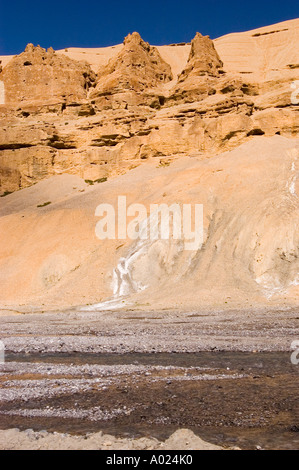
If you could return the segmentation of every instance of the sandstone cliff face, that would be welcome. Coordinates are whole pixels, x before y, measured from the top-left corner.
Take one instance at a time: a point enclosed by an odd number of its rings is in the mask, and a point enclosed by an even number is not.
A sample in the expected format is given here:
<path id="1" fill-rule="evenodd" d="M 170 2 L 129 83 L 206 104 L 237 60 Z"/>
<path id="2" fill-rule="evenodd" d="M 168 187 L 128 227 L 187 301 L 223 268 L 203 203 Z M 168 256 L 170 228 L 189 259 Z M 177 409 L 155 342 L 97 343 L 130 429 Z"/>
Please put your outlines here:
<path id="1" fill-rule="evenodd" d="M 294 138 L 298 133 L 298 105 L 291 101 L 291 85 L 296 77 L 298 60 L 293 49 L 289 47 L 290 41 L 296 40 L 297 22 L 290 22 L 289 28 L 284 27 L 282 33 L 264 34 L 264 29 L 254 33 L 243 33 L 214 41 L 197 33 L 191 44 L 156 48 L 143 41 L 138 33 L 129 34 L 123 45 L 108 50 L 106 64 L 102 48 L 99 56 L 101 63 L 96 75 L 88 63 L 72 59 L 68 53 L 59 53 L 28 45 L 25 52 L 7 62 L 0 73 L 0 83 L 4 88 L 4 101 L 0 106 L 0 194 L 27 187 L 47 177 L 63 173 L 70 173 L 89 180 L 93 180 L 120 175 L 152 158 L 163 164 L 184 155 L 194 155 L 203 159 L 231 149 L 257 135 L 272 136 L 278 134 Z M 230 48 L 239 54 L 239 63 L 229 55 Z M 268 50 L 272 53 L 266 64 L 261 63 Z M 257 50 L 258 60 L 246 59 Z M 279 60 L 273 52 L 276 47 L 284 61 Z M 243 48 L 236 49 L 234 41 L 238 44 L 238 37 Z"/>
<path id="2" fill-rule="evenodd" d="M 48 49 L 47 51 L 39 46 L 35 47 L 32 44 L 28 44 L 24 52 L 10 61 L 4 69 L 1 78 L 3 80 L 5 88 L 5 104 L 19 106 L 25 103 L 54 103 L 58 101 L 75 102 L 85 99 L 87 95 L 87 91 L 95 80 L 95 75 L 91 70 L 88 64 L 75 61 L 66 57 L 56 54 L 52 48 Z"/>
<path id="3" fill-rule="evenodd" d="M 179 83 L 184 81 L 192 76 L 196 77 L 206 75 L 214 76 L 218 76 L 220 71 L 223 67 L 223 63 L 220 58 L 216 50 L 213 42 L 208 36 L 204 37 L 198 32 L 195 37 L 191 43 L 191 49 L 187 65 L 178 78 Z"/>
<path id="4" fill-rule="evenodd" d="M 298 305 L 299 286 L 298 219 L 298 108 L 299 94 L 294 87 L 298 74 L 298 42 L 299 20 L 254 31 L 229 36 L 213 41 L 198 34 L 190 44 L 152 48 L 136 33 L 127 37 L 124 44 L 106 51 L 57 53 L 30 46 L 19 56 L 3 61 L 3 69 L 0 73 L 0 194 L 16 192 L 0 200 L 0 262 L 1 302 L 62 305 L 95 303 L 124 292 L 130 294 L 130 302 L 162 308 L 207 305 L 222 308 L 224 303 L 242 308 L 246 305 L 288 302 Z M 128 203 L 139 202 L 148 207 L 152 203 L 204 204 L 204 246 L 190 254 L 181 249 L 181 241 L 155 241 L 144 246 L 141 241 L 98 240 L 95 235 L 95 209 L 101 202 L 115 204 L 120 193 L 127 196 Z M 87 64 L 76 59 L 86 56 L 97 73 Z M 126 279 L 137 288 L 127 292 Z M 127 271 L 122 271 L 124 259 Z"/>

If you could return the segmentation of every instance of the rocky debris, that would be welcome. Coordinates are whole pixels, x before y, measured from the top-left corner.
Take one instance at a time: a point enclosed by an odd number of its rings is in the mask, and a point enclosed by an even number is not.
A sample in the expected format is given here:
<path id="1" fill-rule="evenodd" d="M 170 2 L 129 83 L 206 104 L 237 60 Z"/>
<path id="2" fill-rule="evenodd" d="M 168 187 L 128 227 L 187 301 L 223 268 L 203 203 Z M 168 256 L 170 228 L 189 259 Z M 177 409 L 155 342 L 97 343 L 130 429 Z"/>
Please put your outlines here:
<path id="1" fill-rule="evenodd" d="M 65 56 L 56 54 L 52 47 L 47 50 L 39 46 L 36 47 L 32 44 L 28 44 L 24 52 L 12 59 L 3 70 L 0 79 L 3 80 L 5 87 L 5 103 L 8 104 L 18 106 L 26 102 L 35 103 L 54 103 L 58 101 L 69 102 L 75 102 L 86 98 L 88 89 L 95 83 L 95 75 L 88 64 L 83 62 L 75 61 Z"/>
<path id="2" fill-rule="evenodd" d="M 12 192 L 32 185 L 50 176 L 55 174 L 55 170 L 54 165 L 57 152 L 49 147 L 40 145 L 30 147 L 0 151 L 0 187 L 4 194 L 8 192 Z"/>
<path id="3" fill-rule="evenodd" d="M 224 73 L 222 69 L 223 64 L 219 57 L 212 40 L 207 36 L 203 36 L 198 32 L 191 43 L 191 49 L 186 67 L 183 70 L 179 75 L 175 86 L 171 93 L 168 103 L 170 104 L 174 102 L 190 102 L 202 100 L 212 95 L 216 94 L 217 83 L 217 79 L 220 75 L 220 72 Z"/>
<path id="4" fill-rule="evenodd" d="M 79 312 L 74 310 L 67 314 L 60 311 L 56 313 L 35 313 L 31 315 L 28 307 L 19 307 L 22 314 L 11 315 L 11 311 L 5 311 L 5 318 L 1 310 L 1 335 L 8 354 L 14 354 L 24 357 L 33 354 L 37 356 L 59 354 L 73 355 L 79 354 L 94 354 L 95 359 L 102 354 L 130 354 L 134 352 L 141 353 L 188 353 L 204 351 L 242 351 L 246 352 L 261 351 L 267 352 L 284 351 L 288 354 L 293 339 L 296 335 L 298 308 L 282 309 L 272 307 L 262 308 L 231 309 L 226 305 L 226 310 L 202 309 L 200 313 L 194 308 L 188 312 L 177 310 L 172 311 L 158 310 L 148 312 L 149 307 L 129 309 L 125 305 L 122 310 L 109 312 L 96 309 L 92 312 Z M 13 373 L 17 374 L 20 369 L 24 370 L 24 365 L 15 364 Z M 38 373 L 44 372 L 43 365 L 34 364 Z M 11 363 L 1 366 L 1 372 L 6 372 Z M 33 366 L 30 362 L 24 373 L 29 373 Z M 279 360 L 277 364 L 283 365 L 285 361 Z M 61 372 L 56 364 L 54 371 Z M 77 371 L 70 368 L 69 374 Z M 219 324 L 223 325 L 219 332 Z M 205 365 L 197 362 L 197 366 Z M 99 374 L 103 375 L 103 367 Z M 108 376 L 113 370 L 109 369 Z"/>
<path id="5" fill-rule="evenodd" d="M 223 69 L 223 64 L 215 48 L 213 41 L 207 36 L 203 36 L 199 33 L 197 33 L 191 44 L 191 49 L 187 65 L 178 77 L 178 80 L 171 92 L 167 100 L 168 105 L 183 103 L 191 103 L 206 100 L 216 95 L 221 97 L 223 95 L 232 102 L 232 106 L 224 104 L 223 109 L 227 108 L 225 112 L 235 111 L 232 107 L 237 108 L 239 103 L 237 99 L 242 99 L 250 108 L 253 104 L 249 96 L 258 94 L 258 89 L 251 84 L 246 84 L 242 79 L 238 78 L 233 74 L 226 74 Z"/>
<path id="6" fill-rule="evenodd" d="M 118 436 L 126 433 L 126 438 L 142 434 L 149 437 L 167 435 L 177 429 L 181 429 L 164 442 L 159 442 L 160 448 L 182 450 L 192 448 L 205 448 L 208 444 L 202 442 L 186 428 L 198 430 L 208 427 L 225 431 L 221 437 L 218 432 L 212 437 L 215 444 L 228 446 L 240 444 L 244 449 L 251 448 L 258 442 L 264 447 L 282 448 L 289 444 L 291 449 L 296 446 L 284 430 L 297 431 L 292 411 L 296 409 L 296 385 L 289 353 L 226 353 L 219 347 L 218 351 L 193 355 L 189 354 L 145 355 L 133 354 L 109 356 L 72 354 L 42 356 L 36 352 L 34 356 L 22 355 L 15 358 L 16 362 L 10 362 L 0 365 L 1 387 L 0 419 L 3 427 L 28 427 L 28 420 L 35 431 L 45 430 L 41 434 L 29 429 L 18 435 L 0 431 L 0 448 L 5 445 L 21 446 L 20 438 L 28 437 L 27 445 L 38 440 L 41 448 L 47 443 L 39 438 L 56 436 L 48 434 L 48 430 L 75 434 L 79 430 L 88 439 L 101 429 L 118 430 Z M 121 441 L 107 435 L 105 442 L 106 446 L 128 445 L 132 440 Z M 63 316 L 59 321 L 62 327 L 73 331 L 74 323 L 66 321 L 65 314 L 59 313 L 56 318 Z M 40 329 L 58 328 L 57 322 L 40 322 Z M 21 329 L 31 331 L 32 319 L 26 316 Z M 81 326 L 86 329 L 95 327 L 89 316 Z M 185 314 L 180 319 L 191 333 L 192 329 Z M 254 442 L 248 434 L 249 428 L 255 432 Z M 65 435 L 60 434 L 61 441 L 66 446 Z M 273 325 L 273 315 L 265 317 Z M 104 322 L 97 320 L 99 331 Z M 244 334 L 241 321 L 239 321 L 240 333 Z M 7 317 L 7 325 L 13 330 L 12 324 Z M 129 318 L 132 312 L 121 312 Z M 205 437 L 212 436 L 206 429 Z M 17 329 L 21 330 L 20 325 L 16 320 Z M 115 317 L 109 321 L 115 325 Z M 231 400 L 222 400 L 228 395 Z M 48 444 L 55 446 L 54 440 Z M 102 441 L 96 440 L 100 447 Z M 261 393 L 256 394 L 257 387 Z"/>

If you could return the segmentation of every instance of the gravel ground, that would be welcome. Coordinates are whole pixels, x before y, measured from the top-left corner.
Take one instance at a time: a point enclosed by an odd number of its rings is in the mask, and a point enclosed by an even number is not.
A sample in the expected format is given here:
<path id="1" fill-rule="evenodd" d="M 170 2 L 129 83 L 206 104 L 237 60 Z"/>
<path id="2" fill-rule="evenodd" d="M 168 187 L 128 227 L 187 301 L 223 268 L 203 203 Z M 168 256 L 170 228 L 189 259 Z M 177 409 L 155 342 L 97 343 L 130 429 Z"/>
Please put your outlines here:
<path id="1" fill-rule="evenodd" d="M 157 352 L 191 352 L 211 350 L 240 351 L 290 351 L 291 343 L 299 338 L 299 310 L 290 308 L 278 310 L 266 309 L 241 311 L 237 310 L 189 312 L 174 312 L 170 311 L 150 312 L 139 311 L 85 312 L 73 311 L 69 312 L 33 313 L 35 314 L 1 316 L 1 331 L 0 338 L 4 343 L 7 352 L 20 353 L 117 353 L 122 354 L 132 352 L 148 353 Z"/>
<path id="2" fill-rule="evenodd" d="M 133 449 L 204 449 L 214 445 L 227 448 L 298 449 L 299 410 L 297 397 L 299 369 L 290 362 L 291 343 L 299 339 L 298 310 L 289 308 L 277 310 L 266 309 L 242 311 L 237 310 L 188 312 L 161 311 L 157 312 L 129 311 L 84 312 L 77 310 L 58 312 L 15 314 L 0 313 L 1 331 L 0 338 L 5 345 L 6 362 L 0 365 L 0 430 L 0 449 L 54 449 L 58 448 Z M 198 436 L 211 443 L 204 442 Z"/>

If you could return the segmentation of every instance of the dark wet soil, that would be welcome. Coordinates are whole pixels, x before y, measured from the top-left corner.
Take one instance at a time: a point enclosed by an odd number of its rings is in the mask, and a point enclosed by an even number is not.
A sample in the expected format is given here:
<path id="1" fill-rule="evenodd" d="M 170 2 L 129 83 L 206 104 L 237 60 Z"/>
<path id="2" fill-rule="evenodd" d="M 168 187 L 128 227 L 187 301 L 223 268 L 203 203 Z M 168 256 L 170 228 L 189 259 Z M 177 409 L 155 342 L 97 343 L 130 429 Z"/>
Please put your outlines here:
<path id="1" fill-rule="evenodd" d="M 131 364 L 146 365 L 154 365 L 184 367 L 205 367 L 219 369 L 225 369 L 229 368 L 235 371 L 256 371 L 263 370 L 263 373 L 282 372 L 286 371 L 299 375 L 299 368 L 291 364 L 290 357 L 290 352 L 245 352 L 223 351 L 204 351 L 195 353 L 146 353 L 108 354 L 103 353 L 99 354 L 66 353 L 44 354 L 6 354 L 6 362 L 28 362 L 39 363 L 68 364 L 83 365 L 87 364 L 108 365 L 127 365 Z"/>
<path id="2" fill-rule="evenodd" d="M 185 367 L 209 367 L 208 373 L 220 374 L 229 369 L 229 373 L 244 375 L 246 377 L 206 380 L 188 380 L 188 376 L 179 380 L 164 380 L 150 381 L 145 377 L 134 378 L 129 376 L 121 377 L 117 384 L 112 384 L 104 390 L 95 389 L 87 392 L 32 400 L 28 402 L 15 401 L 0 405 L 0 410 L 33 409 L 50 407 L 63 409 L 70 408 L 88 409 L 98 406 L 108 411 L 125 406 L 133 411 L 128 415 L 120 415 L 108 421 L 91 421 L 80 419 L 58 418 L 53 417 L 41 418 L 31 418 L 18 416 L 0 415 L 0 429 L 17 428 L 23 430 L 31 428 L 37 431 L 43 430 L 82 434 L 101 431 L 119 436 L 130 437 L 150 436 L 164 439 L 179 428 L 187 428 L 192 430 L 202 438 L 218 445 L 238 446 L 244 449 L 254 449 L 258 446 L 265 449 L 299 449 L 299 401 L 298 396 L 299 374 L 299 366 L 291 365 L 289 353 L 261 353 L 211 352 L 192 354 L 138 354 L 116 355 L 28 356 L 24 357 L 12 356 L 7 359 L 16 361 L 85 364 L 140 364 Z"/>

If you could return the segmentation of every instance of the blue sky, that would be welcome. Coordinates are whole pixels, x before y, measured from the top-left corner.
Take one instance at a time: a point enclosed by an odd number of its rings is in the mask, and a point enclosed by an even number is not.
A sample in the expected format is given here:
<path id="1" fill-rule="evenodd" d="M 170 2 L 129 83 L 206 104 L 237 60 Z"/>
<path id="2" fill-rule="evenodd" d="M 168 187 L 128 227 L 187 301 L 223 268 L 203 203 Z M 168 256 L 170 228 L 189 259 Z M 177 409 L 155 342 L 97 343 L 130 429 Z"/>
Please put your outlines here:
<path id="1" fill-rule="evenodd" d="M 31 42 L 47 48 L 51 46 L 57 49 L 68 47 L 100 47 L 120 43 L 129 32 L 138 31 L 144 39 L 152 44 L 158 45 L 190 41 L 197 31 L 215 38 L 231 32 L 243 31 L 299 17 L 299 0 L 276 1 L 250 0 L 245 1 L 193 0 L 140 0 L 122 1 L 116 0 L 60 1 L 26 0 L 0 0 L 0 54 L 16 54 L 23 51 L 27 43 Z"/>

